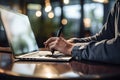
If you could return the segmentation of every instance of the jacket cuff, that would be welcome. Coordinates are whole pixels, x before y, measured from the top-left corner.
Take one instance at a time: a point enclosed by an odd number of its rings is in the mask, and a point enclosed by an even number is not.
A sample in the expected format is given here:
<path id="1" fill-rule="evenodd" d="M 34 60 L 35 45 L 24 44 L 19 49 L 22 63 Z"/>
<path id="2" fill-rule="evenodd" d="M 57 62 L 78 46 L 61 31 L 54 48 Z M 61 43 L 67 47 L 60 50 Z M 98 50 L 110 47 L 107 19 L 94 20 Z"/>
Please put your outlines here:
<path id="1" fill-rule="evenodd" d="M 80 61 L 82 58 L 82 49 L 81 51 L 80 46 L 76 46 L 72 49 L 72 53 L 70 54 L 72 54 L 72 58 L 78 61 Z"/>

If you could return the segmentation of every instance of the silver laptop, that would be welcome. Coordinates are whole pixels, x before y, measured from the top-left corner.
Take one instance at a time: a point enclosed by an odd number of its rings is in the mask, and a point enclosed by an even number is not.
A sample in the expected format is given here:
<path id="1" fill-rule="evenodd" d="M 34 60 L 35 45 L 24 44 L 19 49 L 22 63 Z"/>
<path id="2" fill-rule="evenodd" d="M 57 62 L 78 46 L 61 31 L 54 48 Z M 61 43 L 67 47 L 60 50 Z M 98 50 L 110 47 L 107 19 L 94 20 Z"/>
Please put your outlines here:
<path id="1" fill-rule="evenodd" d="M 39 51 L 38 45 L 37 45 L 34 34 L 31 28 L 31 26 L 29 20 L 27 16 L 22 14 L 13 12 L 5 9 L 0 9 L 1 20 L 3 25 L 6 32 L 7 37 L 11 48 L 12 50 L 13 55 L 15 59 L 24 60 L 35 60 L 50 61 L 68 61 L 72 58 L 69 56 L 65 56 L 65 55 L 61 53 L 60 54 L 57 50 L 53 56 L 50 55 L 52 55 L 51 51 Z"/>

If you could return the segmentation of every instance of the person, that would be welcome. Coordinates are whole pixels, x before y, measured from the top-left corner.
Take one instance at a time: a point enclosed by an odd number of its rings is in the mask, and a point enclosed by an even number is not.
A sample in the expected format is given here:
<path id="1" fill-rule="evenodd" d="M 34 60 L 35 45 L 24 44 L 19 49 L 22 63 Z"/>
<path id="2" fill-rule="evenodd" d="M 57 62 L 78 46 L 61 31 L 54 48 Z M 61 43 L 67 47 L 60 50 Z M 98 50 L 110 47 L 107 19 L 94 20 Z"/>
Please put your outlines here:
<path id="1" fill-rule="evenodd" d="M 45 46 L 46 47 L 50 49 L 50 50 L 54 49 L 59 51 L 65 54 L 66 55 L 71 55 L 73 58 L 74 59 L 78 61 L 83 60 L 98 61 L 107 63 L 120 64 L 120 0 L 117 0 L 111 10 L 108 16 L 107 20 L 102 29 L 100 32 L 90 37 L 82 38 L 72 38 L 67 40 L 62 37 L 52 37 L 45 41 L 47 42 L 44 42 Z"/>

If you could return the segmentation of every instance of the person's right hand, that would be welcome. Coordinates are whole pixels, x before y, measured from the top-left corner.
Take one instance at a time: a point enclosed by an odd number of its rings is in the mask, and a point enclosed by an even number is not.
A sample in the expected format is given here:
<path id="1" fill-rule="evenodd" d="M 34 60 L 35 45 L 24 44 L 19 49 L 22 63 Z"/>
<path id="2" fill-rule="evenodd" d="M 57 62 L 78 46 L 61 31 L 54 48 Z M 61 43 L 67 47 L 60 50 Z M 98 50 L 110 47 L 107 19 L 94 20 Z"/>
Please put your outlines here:
<path id="1" fill-rule="evenodd" d="M 67 55 L 71 55 L 72 48 L 74 47 L 74 44 L 67 42 L 67 40 L 66 40 L 62 37 L 53 37 L 49 38 L 46 42 L 44 42 L 46 48 L 51 49 L 49 50 L 54 50 L 52 49 L 57 50 Z"/>

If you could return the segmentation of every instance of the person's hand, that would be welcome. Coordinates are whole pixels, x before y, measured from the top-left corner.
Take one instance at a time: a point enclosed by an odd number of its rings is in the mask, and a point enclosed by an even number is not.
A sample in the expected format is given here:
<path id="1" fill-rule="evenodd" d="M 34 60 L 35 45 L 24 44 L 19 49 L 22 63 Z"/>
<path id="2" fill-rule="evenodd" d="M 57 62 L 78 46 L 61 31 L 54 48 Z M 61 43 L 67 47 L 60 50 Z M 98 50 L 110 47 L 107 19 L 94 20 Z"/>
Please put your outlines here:
<path id="1" fill-rule="evenodd" d="M 61 37 L 52 37 L 50 38 L 45 42 L 44 43 L 46 48 L 50 49 L 50 50 L 54 49 L 59 51 L 67 55 L 71 55 L 72 48 L 74 47 L 74 44 L 67 42 L 68 41 Z"/>

